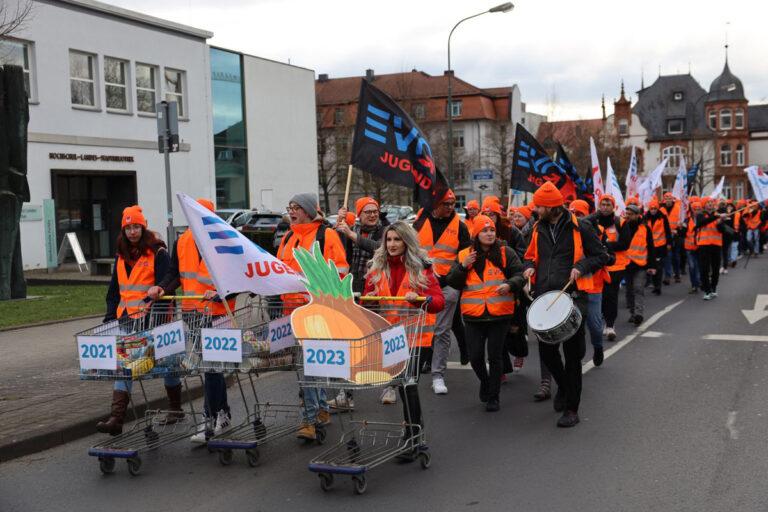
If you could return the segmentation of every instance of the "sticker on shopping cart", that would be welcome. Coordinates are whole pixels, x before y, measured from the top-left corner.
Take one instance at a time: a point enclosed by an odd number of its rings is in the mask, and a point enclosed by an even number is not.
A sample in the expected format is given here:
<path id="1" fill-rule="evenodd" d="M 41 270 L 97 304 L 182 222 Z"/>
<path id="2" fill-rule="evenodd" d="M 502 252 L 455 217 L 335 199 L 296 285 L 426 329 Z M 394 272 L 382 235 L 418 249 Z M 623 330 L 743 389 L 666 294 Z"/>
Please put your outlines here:
<path id="1" fill-rule="evenodd" d="M 81 369 L 86 370 L 98 369 L 105 370 L 117 370 L 116 345 L 116 336 L 77 336 L 77 341 L 80 365 Z"/>
<path id="2" fill-rule="evenodd" d="M 173 355 L 185 352 L 186 345 L 185 340 L 186 329 L 182 320 L 171 323 L 162 325 L 157 327 L 152 330 L 152 334 L 154 342 L 154 353 L 155 361 Z"/>
<path id="3" fill-rule="evenodd" d="M 350 379 L 351 372 L 350 359 L 350 348 L 348 342 L 327 340 L 305 340 L 302 342 L 303 348 L 304 370 L 304 376 Z"/>
<path id="4" fill-rule="evenodd" d="M 382 364 L 385 369 L 406 360 L 409 358 L 409 348 L 404 327 L 399 325 L 381 333 L 382 345 Z"/>
<path id="5" fill-rule="evenodd" d="M 296 345 L 296 340 L 293 334 L 291 326 L 291 319 L 290 315 L 271 321 L 268 326 L 268 338 L 270 349 L 270 353 L 274 353 Z"/>
<path id="6" fill-rule="evenodd" d="M 209 362 L 225 362 L 242 363 L 242 331 L 238 329 L 215 329 L 206 328 L 201 329 L 202 359 Z"/>

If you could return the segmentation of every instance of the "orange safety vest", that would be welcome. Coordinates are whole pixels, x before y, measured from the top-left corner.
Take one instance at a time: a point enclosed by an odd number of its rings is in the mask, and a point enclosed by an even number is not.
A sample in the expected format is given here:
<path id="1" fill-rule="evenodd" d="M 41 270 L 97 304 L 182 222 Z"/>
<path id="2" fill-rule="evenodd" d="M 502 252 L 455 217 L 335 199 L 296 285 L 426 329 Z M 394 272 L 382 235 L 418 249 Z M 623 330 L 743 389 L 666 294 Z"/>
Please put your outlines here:
<path id="1" fill-rule="evenodd" d="M 182 290 L 182 294 L 186 296 L 195 295 L 202 295 L 209 290 L 216 290 L 204 260 L 200 256 L 191 230 L 187 230 L 178 238 L 177 249 L 179 272 Z M 186 311 L 194 310 L 201 311 L 207 309 L 214 316 L 226 315 L 226 308 L 223 302 L 199 300 L 182 300 L 182 309 Z M 235 298 L 228 301 L 231 310 L 235 309 Z"/>
<path id="2" fill-rule="evenodd" d="M 497 267 L 487 258 L 482 279 L 474 269 L 470 268 L 467 274 L 466 285 L 461 293 L 460 306 L 462 315 L 470 317 L 481 317 L 486 310 L 491 316 L 510 316 L 514 314 L 515 308 L 515 297 L 511 295 L 500 295 L 495 292 L 497 286 L 504 284 L 506 280 L 502 270 Z M 458 260 L 460 261 L 471 252 L 472 248 L 466 248 L 459 253 Z M 502 266 L 506 267 L 506 252 L 502 246 Z"/>
<path id="3" fill-rule="evenodd" d="M 471 218 L 467 218 L 462 222 L 466 225 L 471 238 L 475 238 L 474 227 L 474 221 L 473 223 L 474 218 L 470 219 Z"/>
<path id="4" fill-rule="evenodd" d="M 678 228 L 680 224 L 680 210 L 681 206 L 679 200 L 676 200 L 673 205 L 671 211 L 667 212 L 665 207 L 661 210 L 667 217 L 670 226 L 670 230 L 674 233 Z"/>
<path id="5" fill-rule="evenodd" d="M 647 225 L 643 223 L 640 223 L 636 232 L 631 240 L 629 249 L 626 251 L 626 255 L 630 261 L 641 267 L 647 265 L 648 259 L 647 234 Z"/>
<path id="6" fill-rule="evenodd" d="M 759 228 L 760 224 L 760 213 L 761 212 L 757 211 L 744 215 L 744 219 L 748 230 L 755 230 Z"/>
<path id="7" fill-rule="evenodd" d="M 695 222 L 693 218 L 689 218 L 686 234 L 684 242 L 684 249 L 688 251 L 693 251 L 697 250 L 695 235 Z"/>
<path id="8" fill-rule="evenodd" d="M 741 212 L 735 212 L 733 218 L 734 216 L 734 229 L 737 233 L 739 231 L 741 220 Z"/>
<path id="9" fill-rule="evenodd" d="M 571 219 L 573 226 L 574 256 L 573 261 L 574 265 L 579 261 L 584 258 L 584 254 L 582 240 L 579 228 L 578 219 L 571 213 Z M 539 260 L 538 249 L 538 231 L 537 227 L 539 220 L 533 225 L 531 241 L 525 254 L 524 259 L 533 261 L 536 268 Z M 591 274 L 578 278 L 576 284 L 578 289 L 584 291 L 590 290 L 594 287 L 593 282 L 593 276 Z M 535 282 L 535 273 L 532 279 L 532 283 Z"/>
<path id="10" fill-rule="evenodd" d="M 663 218 L 660 218 L 652 222 L 652 234 L 654 243 L 654 247 L 662 247 L 667 245 L 666 234 L 664 228 Z"/>
<path id="11" fill-rule="evenodd" d="M 626 254 L 626 251 L 617 251 L 615 254 L 615 263 L 612 265 L 605 268 L 609 272 L 614 272 L 624 270 L 629 263 L 629 259 Z M 617 242 L 619 233 L 614 224 L 604 231 L 607 241 L 613 243 Z"/>
<path id="12" fill-rule="evenodd" d="M 130 316 L 140 311 L 146 304 L 143 299 L 147 296 L 147 292 L 155 283 L 154 263 L 155 259 L 155 251 L 149 250 L 139 258 L 133 266 L 129 277 L 126 268 L 126 263 L 122 256 L 118 256 L 117 265 L 117 277 L 119 288 L 120 300 L 117 310 L 117 318 L 121 318 L 126 311 Z"/>
<path id="13" fill-rule="evenodd" d="M 593 274 L 593 288 L 585 291 L 589 294 L 599 294 L 603 292 L 604 284 L 611 282 L 611 277 L 607 270 L 607 267 L 603 267 Z"/>
<path id="14" fill-rule="evenodd" d="M 402 300 L 380 300 L 381 311 L 378 313 L 387 320 L 390 324 L 394 325 L 401 321 L 399 310 L 404 307 L 415 308 L 419 308 L 409 302 Z M 379 273 L 380 277 L 378 284 L 378 293 L 382 296 L 390 296 L 403 297 L 407 293 L 411 291 L 419 294 L 421 290 L 415 290 L 411 288 L 407 273 L 403 278 L 397 291 L 394 295 L 390 288 L 388 278 L 385 273 Z M 431 347 L 433 338 L 436 319 L 436 314 L 427 313 L 425 317 L 425 323 L 422 329 L 421 335 L 416 339 L 409 339 L 410 347 Z"/>
<path id="15" fill-rule="evenodd" d="M 458 215 L 454 215 L 454 217 L 448 225 L 438 240 L 435 243 L 431 223 L 431 219 L 427 218 L 418 233 L 419 242 L 421 246 L 432 260 L 434 273 L 440 276 L 447 275 L 458 254 L 459 240 L 459 233 L 460 219 Z"/>
<path id="16" fill-rule="evenodd" d="M 699 246 L 707 246 L 711 245 L 718 246 L 722 246 L 722 233 L 717 228 L 717 221 L 712 221 L 699 229 L 696 241 Z"/>

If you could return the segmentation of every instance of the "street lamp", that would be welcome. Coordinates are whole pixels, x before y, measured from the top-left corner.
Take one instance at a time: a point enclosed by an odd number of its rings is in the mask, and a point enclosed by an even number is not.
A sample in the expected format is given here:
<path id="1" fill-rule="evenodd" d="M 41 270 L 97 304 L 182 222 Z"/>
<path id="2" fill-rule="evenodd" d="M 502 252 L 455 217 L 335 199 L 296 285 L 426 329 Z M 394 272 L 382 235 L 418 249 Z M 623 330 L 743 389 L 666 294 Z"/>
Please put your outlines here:
<path id="1" fill-rule="evenodd" d="M 505 13 L 511 11 L 515 6 L 510 2 L 506 2 L 487 10 L 460 20 L 452 29 L 449 34 L 447 47 L 448 67 L 448 129 L 449 133 L 448 142 L 448 173 L 450 183 L 455 186 L 455 177 L 453 171 L 453 150 L 452 113 L 452 76 L 450 43 L 452 34 L 461 23 L 468 20 L 482 15 L 488 13 Z"/>

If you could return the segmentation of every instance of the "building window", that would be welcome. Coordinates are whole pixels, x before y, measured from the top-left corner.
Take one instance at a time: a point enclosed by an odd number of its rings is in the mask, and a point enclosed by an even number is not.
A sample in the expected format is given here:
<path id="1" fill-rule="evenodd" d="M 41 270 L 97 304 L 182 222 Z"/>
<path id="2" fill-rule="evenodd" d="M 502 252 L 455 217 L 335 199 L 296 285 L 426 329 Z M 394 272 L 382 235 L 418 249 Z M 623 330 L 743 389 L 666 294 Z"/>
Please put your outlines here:
<path id="1" fill-rule="evenodd" d="M 742 109 L 736 109 L 735 112 L 735 128 L 738 129 L 743 129 L 744 127 L 744 110 Z"/>
<path id="2" fill-rule="evenodd" d="M 673 93 L 673 100 L 676 101 L 682 101 L 683 99 L 683 92 L 678 91 Z"/>
<path id="3" fill-rule="evenodd" d="M 464 133 L 463 129 L 453 129 L 453 148 L 464 148 L 465 144 L 464 143 Z"/>
<path id="4" fill-rule="evenodd" d="M 97 101 L 95 83 L 95 66 L 96 56 L 94 55 L 75 51 L 70 51 L 69 56 L 71 104 L 79 106 L 92 107 L 97 107 Z"/>
<path id="5" fill-rule="evenodd" d="M 742 144 L 738 144 L 736 147 L 736 165 L 739 166 L 744 166 L 745 164 L 745 146 Z"/>
<path id="6" fill-rule="evenodd" d="M 722 109 L 720 112 L 720 130 L 728 130 L 732 128 L 731 119 L 731 109 Z"/>
<path id="7" fill-rule="evenodd" d="M 426 109 L 425 104 L 421 103 L 417 103 L 413 105 L 413 115 L 415 119 L 420 120 L 425 119 L 426 115 Z"/>
<path id="8" fill-rule="evenodd" d="M 349 138 L 341 135 L 337 135 L 334 140 L 335 144 L 335 155 L 337 160 L 344 157 L 348 153 L 349 143 Z"/>
<path id="9" fill-rule="evenodd" d="M 183 71 L 165 68 L 164 72 L 165 82 L 164 86 L 165 90 L 165 100 L 169 102 L 173 101 L 177 102 L 178 114 L 178 118 L 186 118 L 187 116 L 186 108 L 184 99 L 184 95 L 186 90 L 185 81 L 185 74 Z"/>
<path id="10" fill-rule="evenodd" d="M 453 118 L 462 116 L 462 100 L 453 100 L 451 103 L 451 110 L 450 114 Z M 447 104 L 446 105 L 446 117 L 448 115 Z"/>
<path id="11" fill-rule="evenodd" d="M 464 195 L 456 195 L 456 201 L 455 208 L 459 211 L 463 210 L 466 204 L 466 196 Z"/>
<path id="12" fill-rule="evenodd" d="M 731 184 L 726 182 L 723 187 L 722 196 L 723 196 L 727 199 L 731 199 L 732 197 Z"/>
<path id="13" fill-rule="evenodd" d="M 127 78 L 128 62 L 123 60 L 106 57 L 104 59 L 104 75 L 106 108 L 109 110 L 124 112 L 129 111 L 127 86 L 128 82 Z"/>
<path id="14" fill-rule="evenodd" d="M 23 67 L 25 87 L 27 93 L 27 97 L 32 101 L 35 99 L 32 76 L 32 43 L 19 41 L 4 40 L 0 40 L 0 65 L 15 65 Z"/>
<path id="15" fill-rule="evenodd" d="M 710 129 L 712 130 L 716 130 L 717 128 L 717 112 L 714 110 L 710 110 L 708 114 L 708 124 Z"/>
<path id="16" fill-rule="evenodd" d="M 674 119 L 676 120 L 668 120 L 668 134 L 679 134 L 683 133 L 684 127 L 684 120 Z"/>
<path id="17" fill-rule="evenodd" d="M 138 112 L 149 113 L 154 114 L 156 111 L 157 79 L 156 75 L 157 71 L 157 67 L 149 65 L 136 63 L 136 74 L 137 106 Z"/>
<path id="18" fill-rule="evenodd" d="M 744 182 L 742 181 L 738 181 L 735 186 L 735 200 L 739 200 L 744 199 Z"/>
<path id="19" fill-rule="evenodd" d="M 344 121 L 344 109 L 342 108 L 336 108 L 334 111 L 334 125 L 342 125 Z"/>
<path id="20" fill-rule="evenodd" d="M 466 172 L 466 166 L 464 162 L 458 161 L 454 161 L 454 169 L 455 179 L 457 183 L 465 183 L 467 175 Z"/>
<path id="21" fill-rule="evenodd" d="M 723 144 L 720 149 L 720 162 L 721 166 L 732 166 L 731 152 L 731 148 L 729 144 Z"/>
<path id="22" fill-rule="evenodd" d="M 679 168 L 681 156 L 682 157 L 686 155 L 686 148 L 681 146 L 672 146 L 662 149 L 662 158 L 666 158 L 668 159 L 666 167 L 668 169 L 675 169 Z"/>
<path id="23" fill-rule="evenodd" d="M 628 122 L 626 119 L 622 119 L 618 121 L 618 132 L 620 136 L 627 136 L 629 135 Z"/>

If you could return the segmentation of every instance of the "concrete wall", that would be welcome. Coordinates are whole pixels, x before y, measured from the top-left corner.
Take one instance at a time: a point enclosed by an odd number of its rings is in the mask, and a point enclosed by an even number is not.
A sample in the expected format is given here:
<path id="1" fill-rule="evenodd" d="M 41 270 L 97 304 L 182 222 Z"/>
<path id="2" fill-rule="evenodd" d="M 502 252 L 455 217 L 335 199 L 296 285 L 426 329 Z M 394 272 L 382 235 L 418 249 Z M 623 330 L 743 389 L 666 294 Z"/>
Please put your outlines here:
<path id="1" fill-rule="evenodd" d="M 261 207 L 276 211 L 284 211 L 291 197 L 298 192 L 316 192 L 318 180 L 314 71 L 246 55 L 244 61 L 245 104 L 248 153 L 250 202 L 252 207 Z"/>

